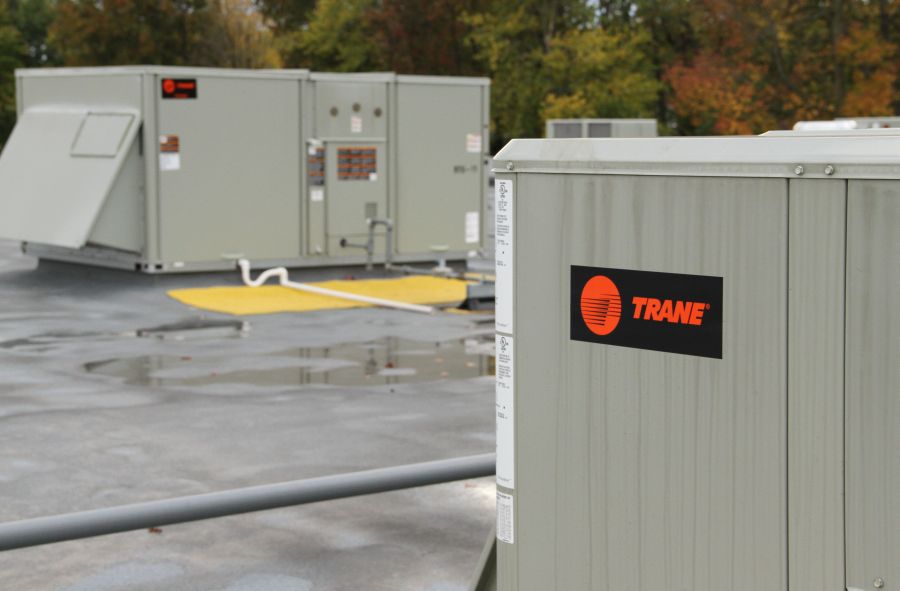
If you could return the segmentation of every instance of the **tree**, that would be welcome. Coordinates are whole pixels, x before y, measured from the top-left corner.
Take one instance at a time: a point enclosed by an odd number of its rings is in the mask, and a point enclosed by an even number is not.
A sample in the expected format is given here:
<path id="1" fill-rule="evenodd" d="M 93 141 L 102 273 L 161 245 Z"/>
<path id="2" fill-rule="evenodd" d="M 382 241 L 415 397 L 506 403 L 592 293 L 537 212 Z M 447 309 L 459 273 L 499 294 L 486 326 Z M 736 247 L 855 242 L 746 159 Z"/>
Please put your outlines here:
<path id="1" fill-rule="evenodd" d="M 275 34 L 290 33 L 306 27 L 317 4 L 317 0 L 255 0 L 255 5 L 263 16 L 270 23 Z"/>
<path id="2" fill-rule="evenodd" d="M 205 0 L 163 0 L 156 2 L 145 0 L 110 0 L 100 3 L 90 0 L 60 0 L 57 9 L 57 16 L 50 28 L 50 40 L 61 56 L 64 64 L 70 66 L 130 64 L 153 64 L 186 65 L 191 63 L 210 25 L 210 12 Z"/>
<path id="3" fill-rule="evenodd" d="M 468 28 L 462 17 L 477 8 L 478 2 L 474 0 L 383 0 L 377 8 L 368 10 L 367 23 L 372 31 L 379 59 L 385 68 L 399 73 L 416 74 L 466 75 L 478 73 L 480 69 L 465 44 Z"/>
<path id="4" fill-rule="evenodd" d="M 611 33 L 601 27 L 570 31 L 551 40 L 548 51 L 543 58 L 543 68 L 550 82 L 550 89 L 543 102 L 543 119 L 579 117 L 640 117 L 653 115 L 660 84 L 655 80 L 653 66 L 647 56 L 648 35 L 644 31 L 635 32 Z"/>
<path id="5" fill-rule="evenodd" d="M 672 95 L 668 102 L 681 133 L 756 133 L 774 128 L 789 128 L 798 119 L 823 119 L 838 116 L 882 115 L 891 113 L 897 85 L 897 43 L 884 30 L 882 16 L 874 4 L 862 1 L 831 0 L 827 2 L 808 0 L 786 3 L 775 0 L 703 0 L 696 2 L 692 22 L 695 45 L 675 55 L 662 67 Z"/>
<path id="6" fill-rule="evenodd" d="M 56 49 L 66 66 L 96 65 L 151 64 L 235 67 L 278 67 L 280 63 L 271 34 L 265 26 L 262 16 L 250 0 L 164 0 L 157 2 L 145 0 L 110 0 L 100 3 L 89 0 L 59 0 L 57 15 L 50 28 L 51 47 Z"/>
<path id="7" fill-rule="evenodd" d="M 0 0 L 0 148 L 2 148 L 15 122 L 15 85 L 14 70 L 23 64 L 25 56 L 25 46 L 10 17 L 5 0 Z"/>
<path id="8" fill-rule="evenodd" d="M 50 44 L 48 38 L 48 31 L 56 13 L 56 3 L 52 0 L 11 0 L 8 7 L 14 23 L 25 43 L 26 49 L 25 66 L 30 67 L 37 67 L 58 65 L 60 61 L 58 54 Z"/>
<path id="9" fill-rule="evenodd" d="M 226 67 L 241 68 L 277 68 L 281 66 L 281 59 L 274 42 L 272 33 L 265 25 L 263 16 L 254 6 L 251 0 L 214 0 L 207 36 L 195 51 L 195 59 L 197 63 Z"/>
<path id="10" fill-rule="evenodd" d="M 543 132 L 545 117 L 612 117 L 649 115 L 653 113 L 660 84 L 656 81 L 652 62 L 647 59 L 649 36 L 643 31 L 627 26 L 617 30 L 611 24 L 603 25 L 603 13 L 594 3 L 583 0 L 558 0 L 550 2 L 535 0 L 521 0 L 511 6 L 509 2 L 496 2 L 488 10 L 468 15 L 465 20 L 471 28 L 468 42 L 492 80 L 492 115 L 495 134 L 493 146 L 498 147 L 511 137 L 539 137 Z"/>
<path id="11" fill-rule="evenodd" d="M 305 67 L 322 70 L 348 72 L 383 69 L 369 18 L 370 11 L 378 6 L 378 0 L 319 0 L 306 27 L 289 33 L 282 31 L 279 40 L 279 45 L 285 64 L 291 67 Z"/>

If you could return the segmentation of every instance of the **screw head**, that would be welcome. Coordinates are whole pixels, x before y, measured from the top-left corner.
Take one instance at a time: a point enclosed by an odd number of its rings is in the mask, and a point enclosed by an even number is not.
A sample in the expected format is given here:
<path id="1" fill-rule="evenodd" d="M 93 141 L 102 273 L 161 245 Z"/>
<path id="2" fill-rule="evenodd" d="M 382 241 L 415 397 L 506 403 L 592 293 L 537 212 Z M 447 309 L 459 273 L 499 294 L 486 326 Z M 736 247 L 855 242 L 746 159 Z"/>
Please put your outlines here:
<path id="1" fill-rule="evenodd" d="M 824 171 L 825 175 L 832 176 L 835 172 L 835 167 L 829 164 L 824 167 Z"/>
<path id="2" fill-rule="evenodd" d="M 881 589 L 884 587 L 885 583 L 884 579 L 880 577 L 878 577 L 874 579 L 873 584 L 876 589 Z"/>
<path id="3" fill-rule="evenodd" d="M 796 175 L 801 176 L 804 174 L 805 170 L 803 166 L 801 165 L 796 165 L 794 169 L 795 176 Z"/>
<path id="4" fill-rule="evenodd" d="M 512 171 L 514 167 L 514 165 L 512 162 L 508 162 L 506 166 L 507 170 Z"/>

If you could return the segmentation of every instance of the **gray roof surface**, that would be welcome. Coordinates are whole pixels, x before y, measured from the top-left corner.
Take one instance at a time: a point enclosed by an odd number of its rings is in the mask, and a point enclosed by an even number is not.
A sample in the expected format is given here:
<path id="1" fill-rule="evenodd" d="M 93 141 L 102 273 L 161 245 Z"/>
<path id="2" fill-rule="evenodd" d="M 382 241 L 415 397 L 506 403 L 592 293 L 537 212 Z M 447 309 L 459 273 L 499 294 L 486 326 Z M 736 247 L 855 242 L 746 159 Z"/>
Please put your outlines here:
<path id="1" fill-rule="evenodd" d="M 494 451 L 494 386 L 487 346 L 493 344 L 493 324 L 483 317 L 449 314 L 427 316 L 375 308 L 237 318 L 194 310 L 167 297 L 167 289 L 238 284 L 237 273 L 154 276 L 55 263 L 40 263 L 20 253 L 15 243 L 0 240 L 0 518 L 5 521 Z M 0 589 L 38 591 L 209 591 L 466 591 L 494 519 L 495 492 L 493 477 L 164 527 L 158 532 L 138 531 L 0 553 Z M 300 281 L 361 273 L 350 268 L 291 272 Z"/>

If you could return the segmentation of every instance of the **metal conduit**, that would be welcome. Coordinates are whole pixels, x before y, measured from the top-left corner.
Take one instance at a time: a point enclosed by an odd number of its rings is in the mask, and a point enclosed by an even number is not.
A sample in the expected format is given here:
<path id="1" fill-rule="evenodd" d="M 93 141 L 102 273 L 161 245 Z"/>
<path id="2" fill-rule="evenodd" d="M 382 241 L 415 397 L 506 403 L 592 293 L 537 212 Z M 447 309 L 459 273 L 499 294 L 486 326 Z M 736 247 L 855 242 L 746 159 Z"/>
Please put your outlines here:
<path id="1" fill-rule="evenodd" d="M 160 526 L 317 502 L 493 475 L 495 471 L 495 454 L 479 455 L 307 479 L 217 492 L 25 520 L 0 524 L 0 551 Z"/>

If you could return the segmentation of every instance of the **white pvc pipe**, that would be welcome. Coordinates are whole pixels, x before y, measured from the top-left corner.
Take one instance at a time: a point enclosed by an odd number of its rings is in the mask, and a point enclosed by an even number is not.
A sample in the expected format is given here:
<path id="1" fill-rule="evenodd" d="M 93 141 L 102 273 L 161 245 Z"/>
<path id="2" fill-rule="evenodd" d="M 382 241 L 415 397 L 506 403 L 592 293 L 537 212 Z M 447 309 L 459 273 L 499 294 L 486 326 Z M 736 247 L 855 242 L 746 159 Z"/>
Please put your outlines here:
<path id="1" fill-rule="evenodd" d="M 288 275 L 288 270 L 282 266 L 264 271 L 254 280 L 250 278 L 250 263 L 245 259 L 239 259 L 237 263 L 241 271 L 242 280 L 246 286 L 257 287 L 262 285 L 270 278 L 277 277 L 281 286 L 310 293 L 338 298 L 388 308 L 431 314 L 435 313 L 436 307 L 413 304 L 354 294 L 290 281 Z"/>

